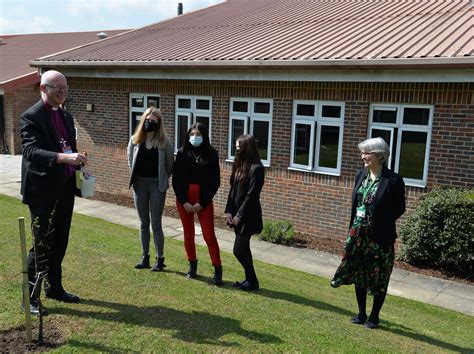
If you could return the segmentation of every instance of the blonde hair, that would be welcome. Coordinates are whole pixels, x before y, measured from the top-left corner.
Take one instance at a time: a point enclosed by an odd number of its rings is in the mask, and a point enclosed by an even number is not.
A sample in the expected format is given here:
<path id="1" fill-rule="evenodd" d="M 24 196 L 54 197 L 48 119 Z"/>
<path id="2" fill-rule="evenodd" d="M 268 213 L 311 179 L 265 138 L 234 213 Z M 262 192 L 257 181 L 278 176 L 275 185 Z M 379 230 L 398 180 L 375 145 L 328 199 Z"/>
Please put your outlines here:
<path id="1" fill-rule="evenodd" d="M 137 145 L 137 144 L 141 144 L 145 141 L 146 135 L 144 128 L 145 119 L 151 114 L 158 118 L 159 129 L 153 133 L 154 135 L 152 139 L 153 147 L 164 148 L 167 140 L 166 133 L 165 135 L 162 118 L 161 111 L 153 106 L 151 106 L 143 113 L 132 137 L 132 142 Z"/>

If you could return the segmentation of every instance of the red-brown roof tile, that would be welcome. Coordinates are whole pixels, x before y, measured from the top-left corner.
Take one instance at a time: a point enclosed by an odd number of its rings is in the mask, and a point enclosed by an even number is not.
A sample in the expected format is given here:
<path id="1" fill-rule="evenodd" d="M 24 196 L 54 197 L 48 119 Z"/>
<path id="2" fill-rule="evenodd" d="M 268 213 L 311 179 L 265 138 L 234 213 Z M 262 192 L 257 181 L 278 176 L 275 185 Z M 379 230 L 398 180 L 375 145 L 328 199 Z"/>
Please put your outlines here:
<path id="1" fill-rule="evenodd" d="M 16 35 L 0 36 L 2 39 L 2 44 L 0 44 L 0 87 L 14 81 L 37 72 L 37 69 L 30 66 L 29 62 L 34 59 L 59 52 L 99 40 L 97 34 L 102 31 L 95 31 L 91 32 L 55 33 Z M 114 30 L 112 31 L 105 31 L 110 37 L 128 30 Z"/>
<path id="2" fill-rule="evenodd" d="M 101 43 L 93 44 L 58 55 L 54 55 L 37 62 L 38 66 L 50 62 L 69 65 L 148 65 L 198 63 L 205 65 L 213 63 L 259 63 L 266 62 L 318 63 L 322 64 L 326 61 L 365 61 L 391 59 L 415 59 L 432 58 L 459 59 L 473 57 L 474 44 L 472 31 L 474 8 L 472 0 L 245 0 L 232 0 L 139 29 Z"/>

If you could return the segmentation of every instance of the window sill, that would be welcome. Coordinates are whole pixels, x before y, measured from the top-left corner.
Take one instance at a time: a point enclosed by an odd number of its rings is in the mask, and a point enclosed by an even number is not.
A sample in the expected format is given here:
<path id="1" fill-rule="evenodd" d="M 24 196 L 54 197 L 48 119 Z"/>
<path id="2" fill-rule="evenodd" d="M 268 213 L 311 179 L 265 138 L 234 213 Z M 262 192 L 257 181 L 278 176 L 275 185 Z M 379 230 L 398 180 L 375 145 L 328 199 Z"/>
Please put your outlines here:
<path id="1" fill-rule="evenodd" d="M 288 170 L 294 171 L 311 173 L 318 174 L 333 176 L 339 177 L 340 176 L 340 172 L 329 172 L 321 171 L 309 170 L 300 168 L 292 167 L 288 167 Z"/>
<path id="2" fill-rule="evenodd" d="M 230 159 L 225 159 L 225 160 L 224 162 L 233 164 L 234 160 Z M 268 168 L 269 166 L 270 168 L 270 164 L 268 164 L 262 163 L 264 167 Z"/>

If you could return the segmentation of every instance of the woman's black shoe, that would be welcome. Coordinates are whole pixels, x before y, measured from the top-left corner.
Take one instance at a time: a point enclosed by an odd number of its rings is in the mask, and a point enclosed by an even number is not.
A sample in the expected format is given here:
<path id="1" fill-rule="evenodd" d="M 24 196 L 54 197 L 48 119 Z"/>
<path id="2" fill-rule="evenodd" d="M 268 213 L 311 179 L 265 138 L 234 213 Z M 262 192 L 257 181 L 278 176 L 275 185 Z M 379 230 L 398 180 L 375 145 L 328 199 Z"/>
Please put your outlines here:
<path id="1" fill-rule="evenodd" d="M 150 268 L 150 261 L 149 263 L 150 256 L 148 255 L 144 255 L 143 257 L 142 255 L 141 261 L 137 264 L 135 266 L 136 269 L 141 269 Z"/>
<path id="2" fill-rule="evenodd" d="M 233 285 L 233 287 L 240 288 L 243 283 L 247 281 L 245 280 L 241 280 L 243 281 L 238 282 L 240 281 L 236 281 Z"/>
<path id="3" fill-rule="evenodd" d="M 197 277 L 197 269 L 198 261 L 196 260 L 192 261 L 189 261 L 189 269 L 187 273 L 187 278 L 189 278 L 193 279 Z"/>
<path id="4" fill-rule="evenodd" d="M 375 329 L 377 328 L 379 324 L 379 320 L 377 319 L 378 320 L 373 320 L 369 318 L 367 322 L 365 324 L 365 328 L 370 329 Z"/>
<path id="5" fill-rule="evenodd" d="M 219 286 L 223 285 L 222 276 L 222 266 L 214 266 L 215 270 L 214 275 L 212 279 L 212 283 L 217 286 Z"/>
<path id="6" fill-rule="evenodd" d="M 240 289 L 244 291 L 255 291 L 259 289 L 259 283 L 257 282 L 252 282 L 246 281 L 242 283 L 239 288 Z"/>
<path id="7" fill-rule="evenodd" d="M 354 324 L 358 324 L 361 325 L 365 323 L 367 319 L 367 315 L 363 315 L 359 314 L 359 315 L 352 317 L 350 321 Z"/>
<path id="8" fill-rule="evenodd" d="M 166 266 L 164 263 L 164 257 L 157 257 L 157 261 L 153 267 L 152 266 L 151 271 L 158 272 L 163 272 L 163 271 Z"/>

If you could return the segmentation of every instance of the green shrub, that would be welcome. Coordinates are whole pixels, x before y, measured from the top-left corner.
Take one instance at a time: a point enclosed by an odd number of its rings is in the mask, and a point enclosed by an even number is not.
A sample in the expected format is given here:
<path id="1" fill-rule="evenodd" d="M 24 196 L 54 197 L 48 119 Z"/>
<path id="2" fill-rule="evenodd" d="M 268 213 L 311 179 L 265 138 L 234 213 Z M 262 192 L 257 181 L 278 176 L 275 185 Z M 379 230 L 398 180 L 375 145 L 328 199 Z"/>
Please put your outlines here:
<path id="1" fill-rule="evenodd" d="M 263 229 L 259 237 L 262 241 L 263 240 L 274 243 L 287 245 L 292 243 L 294 238 L 294 231 L 293 227 L 291 223 L 287 221 L 269 220 L 265 220 L 263 225 Z"/>
<path id="2" fill-rule="evenodd" d="M 400 236 L 403 243 L 399 257 L 402 260 L 412 264 L 431 267 L 437 267 L 452 271 L 456 271 L 466 275 L 472 274 L 474 270 L 474 191 L 452 188 L 437 188 L 421 197 L 418 207 L 406 220 L 400 230 Z"/>

